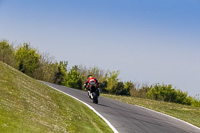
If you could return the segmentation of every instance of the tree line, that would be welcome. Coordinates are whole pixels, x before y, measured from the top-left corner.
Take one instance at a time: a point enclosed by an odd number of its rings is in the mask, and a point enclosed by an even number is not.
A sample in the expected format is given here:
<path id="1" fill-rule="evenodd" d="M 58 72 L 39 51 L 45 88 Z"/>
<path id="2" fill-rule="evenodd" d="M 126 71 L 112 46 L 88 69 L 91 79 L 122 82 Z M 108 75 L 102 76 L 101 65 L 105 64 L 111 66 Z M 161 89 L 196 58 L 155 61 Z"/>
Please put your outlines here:
<path id="1" fill-rule="evenodd" d="M 15 47 L 7 41 L 3 40 L 4 41 L 0 41 L 0 60 L 5 63 L 17 69 L 27 75 L 39 80 L 45 81 L 69 87 L 78 89 L 83 90 L 83 85 L 87 78 L 87 75 L 91 74 L 95 77 L 100 81 L 100 88 L 101 92 L 110 94 L 130 96 L 150 99 L 176 103 L 195 106 L 200 108 L 200 98 L 188 96 L 187 92 L 183 92 L 180 90 L 172 87 L 172 85 L 159 84 L 149 85 L 143 85 L 138 87 L 137 83 L 134 83 L 131 81 L 122 82 L 119 78 L 119 71 L 106 71 L 96 66 L 88 68 L 82 65 L 75 65 L 71 67 L 73 68 L 68 68 L 68 61 L 63 61 L 57 62 L 50 54 L 44 53 L 40 53 L 37 49 L 33 48 L 30 44 L 26 43 L 21 44 Z"/>

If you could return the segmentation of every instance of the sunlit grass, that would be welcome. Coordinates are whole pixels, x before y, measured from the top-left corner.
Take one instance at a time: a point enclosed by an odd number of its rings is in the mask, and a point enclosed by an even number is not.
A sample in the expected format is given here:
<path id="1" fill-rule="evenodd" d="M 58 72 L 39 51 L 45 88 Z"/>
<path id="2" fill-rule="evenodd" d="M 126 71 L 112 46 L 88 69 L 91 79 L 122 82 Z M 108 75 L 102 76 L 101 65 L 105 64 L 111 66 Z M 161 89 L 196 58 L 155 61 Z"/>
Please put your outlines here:
<path id="1" fill-rule="evenodd" d="M 181 119 L 199 127 L 200 127 L 200 108 L 198 107 L 194 107 L 186 105 L 184 105 L 173 103 L 165 102 L 161 101 L 157 101 L 153 100 L 140 98 L 134 97 L 120 96 L 105 94 L 101 94 L 101 96 L 102 96 L 117 100 L 118 101 L 130 104 L 137 105 L 144 107 L 160 112 L 164 113 L 177 118 Z"/>
<path id="2" fill-rule="evenodd" d="M 10 133 L 11 132 L 19 133 L 36 132 L 40 132 L 44 133 L 47 132 L 80 132 L 84 133 L 97 132 L 112 132 L 112 131 L 105 122 L 92 111 L 87 107 L 81 103 L 62 93 L 55 90 L 33 79 L 10 67 L 0 62 L 0 132 Z"/>

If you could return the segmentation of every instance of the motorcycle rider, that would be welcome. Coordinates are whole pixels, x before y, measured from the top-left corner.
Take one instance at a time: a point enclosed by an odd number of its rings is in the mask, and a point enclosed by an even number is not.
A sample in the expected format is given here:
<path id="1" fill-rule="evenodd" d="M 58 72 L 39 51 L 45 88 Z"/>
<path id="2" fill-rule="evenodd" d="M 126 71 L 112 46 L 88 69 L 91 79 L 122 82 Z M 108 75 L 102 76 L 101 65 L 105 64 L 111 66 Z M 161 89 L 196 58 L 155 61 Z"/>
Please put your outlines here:
<path id="1" fill-rule="evenodd" d="M 97 92 L 97 96 L 99 96 L 99 91 L 100 93 L 99 87 L 99 83 L 97 79 L 91 75 L 88 75 L 88 78 L 84 85 L 84 86 L 88 91 L 88 96 L 91 92 L 89 91 L 91 91 L 89 85 L 91 82 L 95 82 L 96 84 Z"/>

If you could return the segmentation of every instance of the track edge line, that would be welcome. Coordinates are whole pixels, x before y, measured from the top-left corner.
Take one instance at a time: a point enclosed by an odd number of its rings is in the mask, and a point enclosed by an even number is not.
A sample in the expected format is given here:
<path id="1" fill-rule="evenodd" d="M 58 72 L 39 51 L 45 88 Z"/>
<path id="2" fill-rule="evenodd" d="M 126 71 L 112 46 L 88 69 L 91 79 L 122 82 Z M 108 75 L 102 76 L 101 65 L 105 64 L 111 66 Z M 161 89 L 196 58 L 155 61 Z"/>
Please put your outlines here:
<path id="1" fill-rule="evenodd" d="M 179 121 L 191 126 L 199 130 L 200 130 L 200 128 L 190 123 L 175 117 L 171 116 L 167 114 L 162 113 L 148 108 L 137 105 L 133 105 L 147 110 L 163 115 Z"/>
<path id="2" fill-rule="evenodd" d="M 89 108 L 100 117 L 102 118 L 113 131 L 115 133 L 119 133 L 109 121 L 105 118 L 91 106 L 88 104 L 73 96 L 65 92 L 61 91 L 56 88 L 46 84 L 44 84 L 56 90 L 69 96 L 75 99 L 84 104 Z"/>

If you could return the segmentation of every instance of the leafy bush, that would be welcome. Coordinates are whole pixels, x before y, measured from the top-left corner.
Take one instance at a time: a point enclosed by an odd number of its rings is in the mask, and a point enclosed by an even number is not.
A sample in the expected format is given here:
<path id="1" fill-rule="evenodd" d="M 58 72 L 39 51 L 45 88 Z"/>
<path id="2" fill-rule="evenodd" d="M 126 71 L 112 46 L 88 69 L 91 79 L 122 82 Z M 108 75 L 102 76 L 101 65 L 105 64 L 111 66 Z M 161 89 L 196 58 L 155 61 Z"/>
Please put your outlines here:
<path id="1" fill-rule="evenodd" d="M 147 96 L 148 98 L 156 100 L 162 100 L 164 101 L 177 103 L 191 105 L 192 101 L 193 100 L 189 97 L 188 97 L 186 92 L 181 92 L 183 91 L 177 90 L 172 88 L 172 85 L 164 85 L 156 84 L 156 85 L 152 87 L 150 91 L 148 91 Z"/>
<path id="2" fill-rule="evenodd" d="M 63 84 L 66 86 L 78 89 L 82 89 L 82 81 L 79 74 L 78 70 L 78 66 L 74 65 L 76 66 L 73 66 L 71 70 L 69 72 L 64 80 Z"/>
<path id="3" fill-rule="evenodd" d="M 107 87 L 106 88 L 109 92 L 110 93 L 115 94 L 116 90 L 117 92 L 117 87 L 123 87 L 121 86 L 123 85 L 120 86 L 120 84 L 118 84 L 119 78 L 118 80 L 119 71 L 112 71 L 114 72 L 109 72 L 109 75 L 106 80 L 107 80 Z M 122 88 L 118 88 L 120 89 Z"/>
<path id="4" fill-rule="evenodd" d="M 29 44 L 25 43 L 22 45 L 18 46 L 18 48 L 17 48 L 15 56 L 17 60 L 18 69 L 22 72 L 32 77 L 33 77 L 33 72 L 39 67 L 40 59 L 41 57 L 39 53 L 35 48 L 31 48 L 31 46 Z"/>
<path id="5" fill-rule="evenodd" d="M 114 84 L 111 89 L 108 91 L 112 94 L 121 95 L 123 95 L 124 86 L 123 82 L 117 82 L 115 86 Z"/>
<path id="6" fill-rule="evenodd" d="M 57 63 L 53 61 L 53 57 L 50 57 L 49 54 L 42 54 L 42 55 L 40 59 L 39 67 L 33 72 L 33 77 L 40 80 L 49 82 L 53 83 L 55 80 L 55 76 L 58 72 L 58 65 Z"/>
<path id="7" fill-rule="evenodd" d="M 125 93 L 124 95 L 133 96 L 135 91 L 136 91 L 136 89 L 134 85 L 131 81 L 128 81 L 124 83 L 124 85 L 125 91 L 124 89 Z"/>
<path id="8" fill-rule="evenodd" d="M 107 88 L 107 80 L 102 81 L 104 82 L 100 82 L 99 89 L 100 87 L 100 92 L 106 93 L 110 93 L 109 92 L 106 88 Z"/>
<path id="9" fill-rule="evenodd" d="M 55 74 L 54 79 L 54 83 L 61 85 L 61 84 L 65 84 L 64 81 L 65 83 L 64 79 L 65 80 L 67 76 L 67 68 L 68 62 L 66 61 L 60 61 L 58 65 L 58 63 L 56 63 L 57 67 L 57 72 Z"/>
<path id="10" fill-rule="evenodd" d="M 199 94 L 197 95 L 196 96 L 192 98 L 192 106 L 196 107 L 200 107 L 200 96 L 199 98 L 200 94 Z"/>
<path id="11" fill-rule="evenodd" d="M 8 41 L 1 41 L 0 44 L 0 60 L 5 63 L 15 68 L 16 68 L 16 64 L 15 53 L 13 46 L 8 43 Z"/>
<path id="12" fill-rule="evenodd" d="M 143 98 L 147 98 L 147 94 L 149 91 L 150 89 L 151 91 L 151 85 L 150 87 L 148 86 L 143 86 L 143 87 L 137 90 L 135 89 L 133 94 L 131 95 L 133 96 Z"/>

